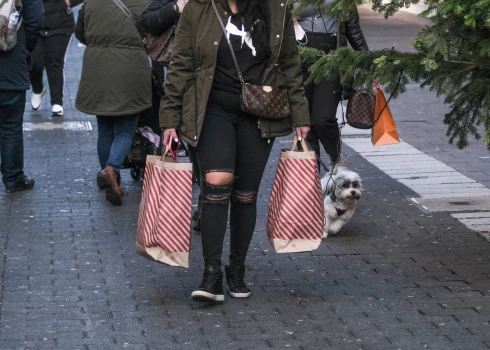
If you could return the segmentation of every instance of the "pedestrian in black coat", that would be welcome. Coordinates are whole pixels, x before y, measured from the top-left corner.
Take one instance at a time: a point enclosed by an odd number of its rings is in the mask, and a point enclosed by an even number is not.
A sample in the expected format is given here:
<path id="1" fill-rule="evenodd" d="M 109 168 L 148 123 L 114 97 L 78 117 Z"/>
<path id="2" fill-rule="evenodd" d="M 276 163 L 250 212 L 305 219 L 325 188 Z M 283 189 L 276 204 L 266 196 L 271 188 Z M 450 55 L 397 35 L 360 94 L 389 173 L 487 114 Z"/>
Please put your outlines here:
<path id="1" fill-rule="evenodd" d="M 307 139 L 313 150 L 320 156 L 320 142 L 330 157 L 331 163 L 344 162 L 344 158 L 341 154 L 341 148 L 340 133 L 336 115 L 338 104 L 342 97 L 340 79 L 330 80 L 324 79 L 317 84 L 311 83 L 304 87 L 309 104 L 311 120 L 311 129 Z M 359 14 L 357 9 L 351 12 L 347 21 L 339 23 L 334 16 L 325 14 L 325 9 L 332 4 L 333 0 L 324 0 L 324 5 L 320 8 L 309 6 L 300 11 L 295 20 L 307 34 L 302 42 L 305 46 L 321 50 L 327 53 L 340 47 L 346 47 L 348 42 L 354 50 L 369 50 L 359 22 Z M 303 67 L 305 82 L 309 76 L 308 67 Z"/>
<path id="2" fill-rule="evenodd" d="M 22 23 L 17 33 L 17 43 L 13 50 L 6 52 L 0 51 L 0 158 L 2 179 L 7 191 L 14 192 L 29 189 L 34 186 L 34 180 L 25 176 L 24 169 L 23 121 L 26 93 L 30 86 L 29 81 L 29 72 L 30 58 L 29 53 L 33 51 L 36 45 L 42 24 L 44 12 L 41 0 L 22 0 L 23 7 L 21 11 Z"/>
<path id="3" fill-rule="evenodd" d="M 33 63 L 30 74 L 31 83 L 33 92 L 31 98 L 31 103 L 33 110 L 38 110 L 41 106 L 42 102 L 42 98 L 46 90 L 43 83 L 43 72 L 45 67 L 50 89 L 50 94 L 53 116 L 63 116 L 63 110 L 64 67 L 67 50 L 75 29 L 75 19 L 71 8 L 81 4 L 84 0 L 43 0 L 45 11 L 44 23 L 40 33 L 41 37 L 32 55 L 33 59 Z"/>

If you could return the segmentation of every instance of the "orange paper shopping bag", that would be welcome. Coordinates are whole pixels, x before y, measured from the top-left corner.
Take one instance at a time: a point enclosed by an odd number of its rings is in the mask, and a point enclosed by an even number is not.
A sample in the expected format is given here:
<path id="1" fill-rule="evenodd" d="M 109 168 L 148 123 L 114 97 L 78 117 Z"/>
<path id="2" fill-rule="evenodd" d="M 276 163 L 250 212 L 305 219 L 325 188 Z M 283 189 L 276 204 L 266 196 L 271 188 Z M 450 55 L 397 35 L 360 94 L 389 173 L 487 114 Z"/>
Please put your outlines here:
<path id="1" fill-rule="evenodd" d="M 375 118 L 379 118 L 372 129 L 371 137 L 373 146 L 379 146 L 383 145 L 396 144 L 400 143 L 400 141 L 394 120 L 389 106 L 380 85 L 376 83 L 376 95 Z"/>

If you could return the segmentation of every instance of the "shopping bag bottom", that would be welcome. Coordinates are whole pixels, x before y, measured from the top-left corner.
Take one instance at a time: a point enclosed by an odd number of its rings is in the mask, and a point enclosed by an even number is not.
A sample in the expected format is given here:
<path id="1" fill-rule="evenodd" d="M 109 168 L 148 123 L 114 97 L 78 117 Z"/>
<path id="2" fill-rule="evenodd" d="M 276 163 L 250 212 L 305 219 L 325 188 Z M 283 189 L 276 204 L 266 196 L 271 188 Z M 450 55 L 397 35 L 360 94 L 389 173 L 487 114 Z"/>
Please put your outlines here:
<path id="1" fill-rule="evenodd" d="M 166 252 L 163 248 L 159 247 L 146 247 L 138 242 L 136 242 L 136 253 L 152 261 L 173 266 L 180 267 L 189 268 L 189 252 Z"/>
<path id="2" fill-rule="evenodd" d="M 317 240 L 307 239 L 293 239 L 291 240 L 275 238 L 270 238 L 270 242 L 273 247 L 277 253 L 288 253 L 305 252 L 309 252 L 317 249 L 320 245 L 322 240 L 321 239 Z"/>

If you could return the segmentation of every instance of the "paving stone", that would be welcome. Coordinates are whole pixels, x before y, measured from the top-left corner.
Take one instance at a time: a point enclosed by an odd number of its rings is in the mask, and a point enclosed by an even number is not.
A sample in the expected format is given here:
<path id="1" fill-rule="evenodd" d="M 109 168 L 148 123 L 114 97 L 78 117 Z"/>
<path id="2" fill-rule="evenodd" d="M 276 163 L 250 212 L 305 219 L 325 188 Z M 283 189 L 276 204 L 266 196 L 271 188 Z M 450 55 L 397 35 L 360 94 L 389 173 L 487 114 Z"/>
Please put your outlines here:
<path id="1" fill-rule="evenodd" d="M 189 294 L 200 282 L 202 270 L 200 235 L 192 234 L 191 269 L 178 269 L 151 263 L 133 252 L 142 182 L 133 182 L 127 171 L 122 171 L 122 182 L 128 193 L 122 207 L 114 207 L 105 201 L 104 192 L 97 189 L 96 123 L 94 117 L 77 112 L 73 105 L 79 79 L 83 52 L 74 39 L 68 55 L 65 121 L 90 121 L 94 131 L 29 131 L 25 133 L 26 173 L 37 180 L 36 187 L 31 191 L 8 195 L 0 190 L 0 245 L 2 252 L 0 263 L 0 349 L 211 349 L 264 349 L 268 348 L 365 350 L 372 349 L 490 349 L 489 329 L 490 311 L 490 244 L 482 240 L 448 214 L 426 214 L 407 200 L 414 192 L 378 169 L 344 144 L 343 151 L 353 169 L 361 174 L 365 189 L 353 219 L 344 227 L 342 235 L 327 238 L 315 252 L 296 254 L 275 254 L 266 236 L 267 208 L 280 150 L 291 138 L 277 140 L 267 167 L 259 197 L 257 226 L 248 258 L 247 280 L 254 293 L 249 300 L 235 300 L 228 296 L 222 305 L 203 305 L 189 300 Z M 407 93 L 391 103 L 400 135 L 411 145 L 487 187 L 490 175 L 487 161 L 478 158 L 488 155 L 484 145 L 476 143 L 462 151 L 448 145 L 442 118 L 447 108 L 432 94 L 410 83 Z M 408 14 L 399 14 L 387 23 L 362 9 L 363 28 L 371 48 L 383 48 L 393 41 L 406 48 L 425 21 Z M 53 121 L 46 103 L 38 112 L 27 109 L 25 120 L 29 122 Z M 404 169 L 400 168 L 396 178 L 402 177 Z"/>

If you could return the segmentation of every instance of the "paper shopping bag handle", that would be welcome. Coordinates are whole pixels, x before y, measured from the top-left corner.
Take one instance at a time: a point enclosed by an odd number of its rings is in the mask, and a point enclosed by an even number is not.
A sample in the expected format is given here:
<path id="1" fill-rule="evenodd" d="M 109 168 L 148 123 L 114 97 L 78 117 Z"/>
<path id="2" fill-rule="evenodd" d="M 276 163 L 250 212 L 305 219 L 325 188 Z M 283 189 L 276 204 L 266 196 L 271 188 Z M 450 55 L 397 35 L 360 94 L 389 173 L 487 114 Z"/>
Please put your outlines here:
<path id="1" fill-rule="evenodd" d="M 178 160 L 176 154 L 172 149 L 171 144 L 172 146 L 172 141 L 171 139 L 168 145 L 167 145 L 163 154 L 162 153 L 161 161 L 164 162 L 166 161 L 166 157 L 169 151 L 171 153 L 172 159 L 174 163 L 178 163 Z"/>
<path id="2" fill-rule="evenodd" d="M 298 142 L 298 138 L 296 134 L 295 137 L 294 137 L 290 151 L 294 151 L 296 147 Z M 304 138 L 301 141 L 302 149 L 303 147 L 303 152 L 305 152 L 310 151 L 310 150 L 307 145 Z"/>

